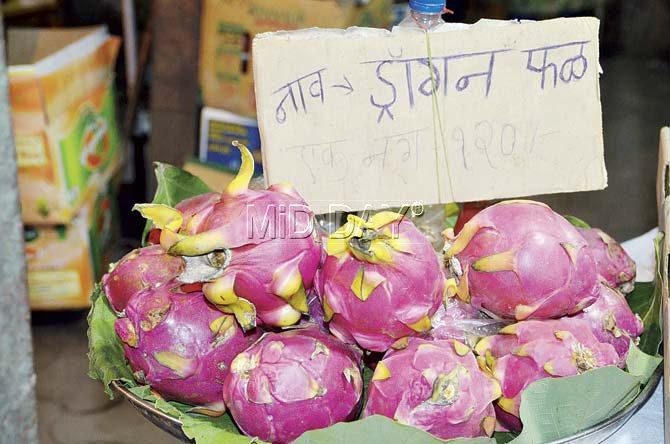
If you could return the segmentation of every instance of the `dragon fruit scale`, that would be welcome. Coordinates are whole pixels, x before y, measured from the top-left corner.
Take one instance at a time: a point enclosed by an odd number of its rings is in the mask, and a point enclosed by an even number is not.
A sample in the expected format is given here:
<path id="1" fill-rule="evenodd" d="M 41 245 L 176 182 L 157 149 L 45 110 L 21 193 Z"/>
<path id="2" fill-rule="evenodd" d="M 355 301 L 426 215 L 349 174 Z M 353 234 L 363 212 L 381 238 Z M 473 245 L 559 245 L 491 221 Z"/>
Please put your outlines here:
<path id="1" fill-rule="evenodd" d="M 384 352 L 399 340 L 405 341 L 408 336 L 427 332 L 431 327 L 431 317 L 437 310 L 442 300 L 445 287 L 443 274 L 440 263 L 431 245 L 411 222 L 398 213 L 385 211 L 375 214 L 366 221 L 356 216 L 350 215 L 346 224 L 332 234 L 326 242 L 327 256 L 320 271 L 318 291 L 323 303 L 326 320 L 332 333 L 345 342 L 356 343 L 369 351 Z"/>
<path id="2" fill-rule="evenodd" d="M 222 414 L 225 410 L 222 388 L 231 363 L 237 354 L 244 350 L 260 337 L 260 331 L 245 335 L 235 321 L 233 316 L 222 313 L 207 302 L 201 293 L 179 293 L 178 283 L 174 282 L 157 288 L 151 288 L 132 296 L 126 308 L 126 316 L 115 320 L 115 331 L 122 340 L 125 354 L 137 380 L 148 385 L 166 399 L 193 405 L 193 412 L 214 416 Z"/>
<path id="3" fill-rule="evenodd" d="M 636 264 L 620 245 L 611 237 L 600 229 L 594 228 L 577 228 L 588 243 L 589 247 L 597 265 L 597 270 L 601 277 L 613 288 L 617 288 L 624 293 L 629 293 L 633 289 L 636 272 Z"/>
<path id="4" fill-rule="evenodd" d="M 135 295 L 143 290 L 161 285 L 172 280 L 183 271 L 183 259 L 168 255 L 158 244 L 131 251 L 112 267 L 109 273 L 105 274 L 102 279 L 104 292 L 113 308 L 120 313 L 124 311 L 130 299 Z"/>
<path id="5" fill-rule="evenodd" d="M 522 425 L 518 417 L 522 393 L 525 388 L 533 382 L 544 378 L 574 376 L 596 368 L 618 364 L 619 356 L 611 344 L 600 342 L 589 327 L 589 323 L 583 320 L 574 318 L 563 318 L 556 320 L 534 320 L 524 321 L 502 328 L 499 335 L 486 337 L 479 342 L 475 349 L 481 367 L 489 370 L 500 383 L 503 395 L 496 401 L 497 417 L 502 424 L 511 430 L 520 430 Z"/>
<path id="6" fill-rule="evenodd" d="M 488 373 L 480 369 L 476 359 L 470 348 L 455 340 L 429 341 L 417 338 L 410 338 L 407 348 L 400 350 L 390 350 L 377 366 L 369 387 L 368 400 L 362 416 L 381 414 L 402 423 L 422 429 L 442 439 L 465 437 L 492 436 L 496 423 L 493 402 L 500 396 L 501 390 L 497 381 Z"/>
<path id="7" fill-rule="evenodd" d="M 236 423 L 245 434 L 270 442 L 281 443 L 291 442 L 306 431 L 327 427 L 338 422 L 353 420 L 358 413 L 362 396 L 363 384 L 360 369 L 360 353 L 322 331 L 316 325 L 277 333 L 267 333 L 255 344 L 237 356 L 232 363 L 231 370 L 224 383 L 223 393 L 226 404 Z"/>
<path id="8" fill-rule="evenodd" d="M 463 300 L 497 317 L 520 320 L 556 318 L 577 313 L 594 302 L 598 294 L 598 276 L 595 262 L 583 237 L 567 220 L 540 202 L 516 200 L 502 202 L 484 209 L 467 222 L 457 237 L 446 232 L 445 261 L 452 274 L 458 278 L 457 294 Z"/>
<path id="9" fill-rule="evenodd" d="M 155 229 L 160 230 L 160 244 L 169 254 L 184 258 L 185 268 L 177 279 L 184 284 L 202 283 L 205 296 L 223 312 L 234 314 L 243 329 L 252 329 L 259 322 L 265 325 L 283 327 L 295 324 L 308 312 L 307 294 L 312 287 L 321 256 L 320 242 L 313 230 L 313 214 L 303 199 L 292 186 L 284 184 L 271 185 L 267 190 L 251 190 L 248 186 L 253 174 L 253 157 L 245 146 L 237 145 L 242 154 L 242 165 L 237 176 L 220 195 L 212 193 L 192 198 L 179 204 L 174 208 L 156 204 L 137 205 L 136 209 L 153 222 Z"/>
<path id="10" fill-rule="evenodd" d="M 600 287 L 600 295 L 597 301 L 574 317 L 587 321 L 597 339 L 602 342 L 606 342 L 613 345 L 620 357 L 619 366 L 624 367 L 631 340 L 637 341 L 644 331 L 644 325 L 640 317 L 632 312 L 623 294 L 601 282 Z"/>

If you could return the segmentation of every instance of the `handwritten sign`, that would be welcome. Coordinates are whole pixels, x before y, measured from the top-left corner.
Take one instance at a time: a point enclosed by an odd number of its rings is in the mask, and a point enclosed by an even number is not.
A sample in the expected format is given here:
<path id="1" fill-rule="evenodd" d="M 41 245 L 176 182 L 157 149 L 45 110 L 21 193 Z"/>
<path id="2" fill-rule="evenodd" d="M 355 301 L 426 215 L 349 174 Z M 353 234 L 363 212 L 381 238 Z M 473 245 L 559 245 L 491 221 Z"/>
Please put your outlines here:
<path id="1" fill-rule="evenodd" d="M 592 18 L 573 18 L 536 22 L 511 22 L 483 21 L 468 27 L 425 33 L 419 30 L 397 29 L 392 32 L 371 29 L 331 30 L 310 30 L 262 34 L 254 39 L 253 49 L 259 128 L 261 132 L 266 179 L 269 183 L 292 182 L 318 213 L 333 211 L 332 205 L 345 205 L 357 210 L 418 202 L 426 204 L 513 197 L 537 194 L 602 189 L 608 184 L 604 162 L 599 83 L 598 19 Z"/>

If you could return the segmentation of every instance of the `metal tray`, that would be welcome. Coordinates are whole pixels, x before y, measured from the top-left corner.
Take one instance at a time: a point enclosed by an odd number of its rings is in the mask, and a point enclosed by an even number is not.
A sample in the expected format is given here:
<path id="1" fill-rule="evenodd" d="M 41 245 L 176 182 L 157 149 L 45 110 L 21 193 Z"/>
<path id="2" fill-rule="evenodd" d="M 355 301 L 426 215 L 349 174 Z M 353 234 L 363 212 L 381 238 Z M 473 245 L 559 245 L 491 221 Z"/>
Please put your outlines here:
<path id="1" fill-rule="evenodd" d="M 590 444 L 601 443 L 611 436 L 625 424 L 653 395 L 661 379 L 664 369 L 660 366 L 637 397 L 625 408 L 615 415 L 589 428 L 570 437 L 555 441 L 546 444 Z M 193 442 L 184 435 L 179 420 L 156 409 L 152 404 L 136 396 L 121 384 L 115 381 L 111 383 L 112 388 L 129 402 L 147 419 L 155 425 L 176 438 L 187 443 Z"/>

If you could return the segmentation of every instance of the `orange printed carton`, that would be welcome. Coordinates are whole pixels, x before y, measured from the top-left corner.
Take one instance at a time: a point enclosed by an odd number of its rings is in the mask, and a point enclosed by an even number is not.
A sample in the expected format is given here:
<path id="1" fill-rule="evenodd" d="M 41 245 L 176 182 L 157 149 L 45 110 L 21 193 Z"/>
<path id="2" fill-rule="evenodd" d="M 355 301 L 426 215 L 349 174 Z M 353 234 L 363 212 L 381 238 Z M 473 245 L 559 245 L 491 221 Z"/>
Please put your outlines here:
<path id="1" fill-rule="evenodd" d="M 120 42 L 118 38 L 110 36 L 104 27 L 66 29 L 36 29 L 30 28 L 10 29 L 8 33 L 8 47 L 10 100 L 18 164 L 23 222 L 30 224 L 66 224 L 75 216 L 87 198 L 96 194 L 118 168 L 121 161 L 121 145 L 116 118 L 113 70 Z"/>
<path id="2" fill-rule="evenodd" d="M 255 117 L 256 113 L 251 53 L 251 42 L 256 34 L 281 30 L 292 30 L 312 27 L 343 28 L 358 26 L 385 28 L 390 26 L 394 19 L 393 0 L 370 0 L 363 2 L 355 0 L 205 0 L 202 4 L 200 42 L 199 80 L 205 105 L 226 110 L 247 117 Z"/>
<path id="3" fill-rule="evenodd" d="M 33 310 L 51 310 L 82 309 L 90 306 L 90 296 L 95 282 L 100 279 L 108 262 L 106 251 L 113 236 L 113 230 L 118 212 L 114 204 L 113 192 L 107 188 L 102 192 L 86 201 L 77 215 L 69 224 L 49 226 L 35 226 L 25 225 L 24 230 L 28 288 L 30 304 Z"/>

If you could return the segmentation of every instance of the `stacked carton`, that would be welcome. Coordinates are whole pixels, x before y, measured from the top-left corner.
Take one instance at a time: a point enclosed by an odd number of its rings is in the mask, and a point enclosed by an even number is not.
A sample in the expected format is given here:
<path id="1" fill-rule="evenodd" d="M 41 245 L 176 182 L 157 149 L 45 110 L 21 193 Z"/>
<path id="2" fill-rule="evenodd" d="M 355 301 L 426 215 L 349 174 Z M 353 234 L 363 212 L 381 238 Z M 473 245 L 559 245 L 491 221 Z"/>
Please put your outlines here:
<path id="1" fill-rule="evenodd" d="M 39 309 L 80 308 L 87 306 L 91 288 L 102 267 L 102 249 L 110 227 L 100 232 L 99 221 L 111 218 L 110 192 L 109 181 L 121 163 L 121 146 L 116 117 L 113 69 L 120 42 L 101 27 L 70 29 L 9 29 L 8 36 L 9 83 L 23 219 L 26 229 L 29 290 L 32 306 Z"/>
<path id="2" fill-rule="evenodd" d="M 26 256 L 28 265 L 28 284 L 31 308 L 35 310 L 73 309 L 89 307 L 89 299 L 94 283 L 99 280 L 108 261 L 107 250 L 116 222 L 115 194 L 111 185 L 95 196 L 89 199 L 69 223 L 60 225 L 25 226 L 24 231 Z"/>

